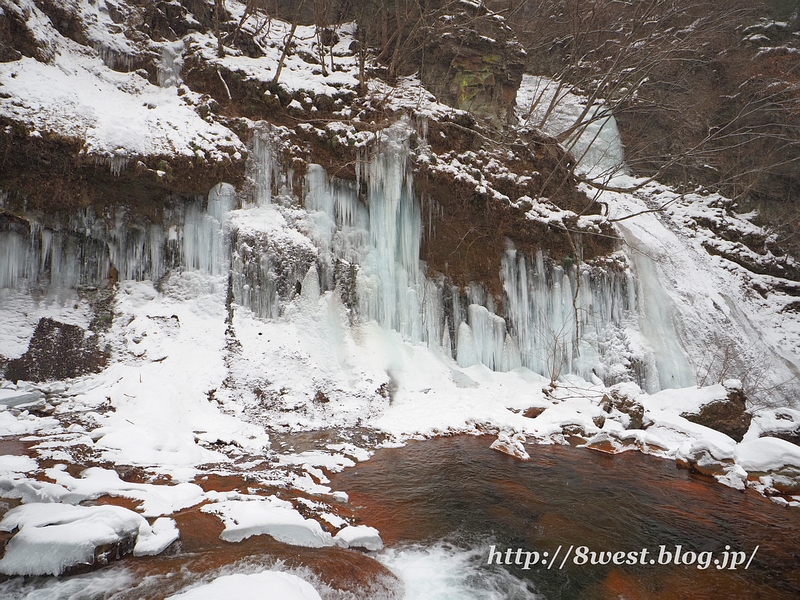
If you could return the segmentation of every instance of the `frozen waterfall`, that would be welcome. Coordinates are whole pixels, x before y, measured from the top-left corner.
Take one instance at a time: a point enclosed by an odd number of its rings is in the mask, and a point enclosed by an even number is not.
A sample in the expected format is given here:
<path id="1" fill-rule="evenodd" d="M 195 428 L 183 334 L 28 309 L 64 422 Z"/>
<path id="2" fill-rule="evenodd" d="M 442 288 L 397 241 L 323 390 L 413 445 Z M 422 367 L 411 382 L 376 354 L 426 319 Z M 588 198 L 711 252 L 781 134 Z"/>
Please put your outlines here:
<path id="1" fill-rule="evenodd" d="M 408 167 L 408 126 L 400 121 L 383 133 L 370 153 L 359 162 L 356 183 L 330 178 L 320 165 L 308 166 L 300 211 L 271 151 L 274 146 L 266 129 L 255 142 L 253 184 L 259 206 L 236 212 L 233 219 L 234 238 L 233 271 L 235 301 L 262 317 L 276 318 L 308 284 L 307 273 L 312 269 L 321 293 L 338 293 L 355 323 L 375 321 L 385 328 L 396 330 L 406 341 L 425 344 L 465 367 L 480 363 L 502 372 L 522 366 L 554 378 L 571 372 L 589 379 L 597 377 L 609 383 L 633 378 L 643 384 L 647 381 L 647 351 L 633 341 L 631 331 L 638 331 L 637 285 L 623 261 L 614 268 L 557 264 L 542 255 L 524 256 L 509 246 L 502 260 L 503 299 L 495 299 L 476 283 L 461 291 L 442 277 L 429 277 L 419 257 L 421 234 L 421 211 Z M 291 236 L 290 220 L 305 236 Z"/>
<path id="2" fill-rule="evenodd" d="M 164 208 L 162 223 L 154 223 L 129 215 L 126 209 L 119 209 L 111 216 L 98 216 L 91 208 L 84 209 L 64 223 L 42 225 L 33 215 L 26 220 L 4 215 L 0 219 L 0 256 L 6 257 L 0 268 L 0 288 L 20 288 L 31 291 L 46 292 L 66 288 L 96 288 L 106 286 L 116 280 L 158 280 L 172 268 L 184 268 L 218 276 L 227 270 L 229 248 L 225 240 L 222 224 L 237 201 L 235 191 L 231 185 L 222 183 L 211 189 L 207 199 L 199 198 L 192 202 Z"/>
<path id="3" fill-rule="evenodd" d="M 7 258 L 0 269 L 0 287 L 44 291 L 63 288 L 88 289 L 111 285 L 116 279 L 159 280 L 173 269 L 196 271 L 212 277 L 229 277 L 233 305 L 267 319 L 281 318 L 295 299 L 337 293 L 353 324 L 375 322 L 413 344 L 424 344 L 465 368 L 479 363 L 499 372 L 525 367 L 554 379 L 569 372 L 608 383 L 633 379 L 648 390 L 688 384 L 691 376 L 670 322 L 653 307 L 659 304 L 657 285 L 637 282 L 623 259 L 602 266 L 559 264 L 540 254 L 527 257 L 509 245 L 502 259 L 503 298 L 495 298 L 476 282 L 461 290 L 442 276 L 430 277 L 420 257 L 421 211 L 409 166 L 409 125 L 404 120 L 381 132 L 369 151 L 363 149 L 355 182 L 330 178 L 320 165 L 308 164 L 301 192 L 293 189 L 294 173 L 281 167 L 278 150 L 280 142 L 271 125 L 256 127 L 248 169 L 252 185 L 239 195 L 230 184 L 217 184 L 205 198 L 167 206 L 158 224 L 134 217 L 121 209 L 112 215 L 97 215 L 87 208 L 60 225 L 5 216 L 0 223 L 0 253 Z"/>

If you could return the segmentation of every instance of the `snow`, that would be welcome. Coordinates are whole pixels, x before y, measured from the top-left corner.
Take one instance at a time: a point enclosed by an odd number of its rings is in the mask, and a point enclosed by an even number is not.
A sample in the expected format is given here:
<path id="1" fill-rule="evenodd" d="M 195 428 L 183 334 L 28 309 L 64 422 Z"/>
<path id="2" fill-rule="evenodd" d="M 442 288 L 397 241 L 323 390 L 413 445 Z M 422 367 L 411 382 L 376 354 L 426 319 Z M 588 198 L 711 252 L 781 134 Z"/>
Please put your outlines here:
<path id="1" fill-rule="evenodd" d="M 642 396 L 641 401 L 645 407 L 651 411 L 663 411 L 677 413 L 696 413 L 705 405 L 712 402 L 725 400 L 729 393 L 727 388 L 722 383 L 700 388 L 692 388 L 666 389 L 654 394 Z M 642 391 L 634 392 L 633 396 L 639 396 Z"/>
<path id="2" fill-rule="evenodd" d="M 0 522 L 0 531 L 17 531 L 8 543 L 3 557 L 0 561 L 0 572 L 9 575 L 60 575 L 66 568 L 95 562 L 95 552 L 99 545 L 118 544 L 124 546 L 135 541 L 134 554 L 141 555 L 158 554 L 177 538 L 177 531 L 171 519 L 161 520 L 151 528 L 144 518 L 125 508 L 114 506 L 76 506 L 54 503 L 45 504 L 35 503 L 21 506 L 8 511 Z"/>
<path id="3" fill-rule="evenodd" d="M 242 574 L 228 575 L 217 578 L 212 582 L 172 596 L 167 600 L 217 600 L 222 597 L 253 598 L 263 597 L 267 590 L 270 597 L 282 600 L 322 600 L 312 585 L 293 574 L 277 571 L 269 571 L 248 575 Z"/>
<path id="4" fill-rule="evenodd" d="M 698 210 L 709 216 L 708 198 L 698 194 L 692 195 L 685 202 L 676 202 L 677 195 L 652 182 L 634 195 L 603 191 L 598 198 L 609 205 L 609 216 L 616 219 L 636 215 L 616 224 L 626 240 L 625 250 L 640 282 L 640 294 L 648 295 L 642 301 L 652 316 L 639 324 L 646 338 L 639 342 L 652 353 L 649 359 L 657 366 L 658 387 L 683 387 L 695 382 L 705 384 L 733 377 L 740 379 L 747 390 L 760 402 L 788 401 L 792 396 L 791 382 L 795 381 L 799 363 L 793 332 L 800 331 L 797 317 L 788 311 L 781 311 L 784 304 L 779 293 L 761 295 L 752 293 L 759 276 L 746 275 L 741 267 L 719 257 L 710 256 L 703 245 L 711 232 L 683 227 Z M 637 180 L 619 175 L 614 183 L 621 186 L 636 186 Z M 668 212 L 643 212 L 672 201 Z M 743 233 L 753 225 L 740 221 Z M 648 391 L 656 391 L 656 382 L 649 382 Z M 667 386 L 669 379 L 676 383 Z"/>
<path id="5" fill-rule="evenodd" d="M 383 546 L 378 530 L 372 527 L 361 525 L 359 526 L 347 526 L 340 530 L 333 538 L 335 543 L 340 546 L 347 548 L 359 547 L 372 551 L 382 550 Z"/>
<path id="6" fill-rule="evenodd" d="M 357 463 L 346 457 L 336 454 L 332 454 L 315 451 L 307 451 L 296 454 L 284 455 L 278 457 L 280 464 L 289 465 L 299 465 L 315 467 L 322 467 L 331 472 L 340 472 L 344 468 L 353 466 Z"/>
<path id="7" fill-rule="evenodd" d="M 206 505 L 201 510 L 206 513 L 218 515 L 226 526 L 220 537 L 227 542 L 237 542 L 252 536 L 266 534 L 281 542 L 293 545 L 316 548 L 334 545 L 331 535 L 323 530 L 316 520 L 306 519 L 295 510 L 290 502 L 271 496 L 265 498 L 244 496 L 234 493 L 230 494 L 209 494 L 213 498 L 221 498 L 218 502 Z M 227 497 L 236 499 L 221 499 Z"/>
<path id="8" fill-rule="evenodd" d="M 743 442 L 737 445 L 735 453 L 736 462 L 748 471 L 767 472 L 780 469 L 785 466 L 800 468 L 800 448 L 796 445 L 778 438 L 768 437 L 764 437 L 757 439 Z"/>
<path id="9" fill-rule="evenodd" d="M 0 435 L 4 436 L 30 434 L 40 431 L 51 429 L 59 423 L 56 419 L 47 417 L 42 418 L 27 414 L 27 411 L 16 417 L 8 411 L 0 411 Z"/>
<path id="10" fill-rule="evenodd" d="M 200 486 L 190 483 L 179 483 L 175 485 L 162 485 L 126 482 L 121 479 L 116 471 L 109 470 L 98 467 L 90 467 L 82 472 L 80 479 L 73 477 L 66 472 L 66 465 L 61 464 L 47 470 L 48 477 L 69 491 L 74 499 L 94 499 L 104 495 L 123 497 L 142 502 L 140 509 L 144 517 L 153 517 L 171 514 L 200 503 L 204 498 L 204 492 Z"/>
<path id="11" fill-rule="evenodd" d="M 120 318 L 115 320 L 116 335 L 121 337 L 121 360 L 96 377 L 104 383 L 80 396 L 78 402 L 97 405 L 109 397 L 116 410 L 101 418 L 100 425 L 92 433 L 95 447 L 108 459 L 127 464 L 154 465 L 167 469 L 179 480 L 192 479 L 198 464 L 224 462 L 229 459 L 219 452 L 207 449 L 197 442 L 237 442 L 241 447 L 256 450 L 269 442 L 263 430 L 221 413 L 218 405 L 208 402 L 209 391 L 220 387 L 225 374 L 222 352 L 225 347 L 223 285 L 214 286 L 214 279 L 200 278 L 188 273 L 170 280 L 165 296 L 157 294 L 149 283 L 129 282 L 123 285 L 117 307 Z M 171 316 L 165 320 L 150 318 L 165 314 L 178 316 L 179 328 L 165 327 L 172 320 Z"/>
<path id="12" fill-rule="evenodd" d="M 27 456 L 2 455 L 0 458 L 0 474 L 5 475 L 12 473 L 28 473 L 34 471 L 38 468 L 38 463 L 33 459 Z"/>
<path id="13" fill-rule="evenodd" d="M 165 517 L 160 517 L 154 521 L 151 527 L 140 527 L 136 545 L 133 552 L 134 556 L 150 556 L 157 555 L 164 551 L 170 544 L 179 539 L 180 534 L 176 523 L 173 519 Z"/>
<path id="14" fill-rule="evenodd" d="M 223 455 L 203 448 L 197 445 L 193 436 L 185 431 L 178 433 L 164 427 L 152 426 L 122 425 L 98 428 L 92 432 L 96 447 L 105 450 L 104 455 L 108 460 L 141 465 L 163 465 L 188 466 L 225 460 Z"/>
<path id="15" fill-rule="evenodd" d="M 490 448 L 504 453 L 523 461 L 529 461 L 530 457 L 524 446 L 525 437 L 518 434 L 511 437 L 504 433 L 500 433 L 497 439 L 491 444 Z"/>
<path id="16" fill-rule="evenodd" d="M 355 24 L 347 23 L 334 28 L 341 39 L 333 49 L 334 70 L 330 66 L 330 53 L 325 58 L 325 67 L 307 59 L 311 55 L 319 62 L 319 47 L 316 43 L 316 32 L 314 26 L 298 25 L 293 39 L 294 51 L 286 56 L 278 83 L 290 94 L 315 96 L 320 95 L 352 97 L 358 84 L 358 58 L 348 49 L 354 40 Z M 284 44 L 292 25 L 277 19 L 272 19 L 271 26 L 256 39 L 264 57 L 250 58 L 233 49 L 228 49 L 224 58 L 216 57 L 216 40 L 213 35 L 193 33 L 185 38 L 190 52 L 200 53 L 206 61 L 227 71 L 237 73 L 244 79 L 252 79 L 263 82 L 273 82 Z M 249 18 L 245 30 L 255 31 L 254 19 Z M 303 105 L 295 98 L 292 107 L 303 111 Z M 323 67 L 328 74 L 323 76 Z"/>
<path id="17" fill-rule="evenodd" d="M 87 328 L 91 320 L 91 308 L 87 302 L 81 299 L 75 291 L 63 288 L 56 293 L 34 298 L 26 290 L 9 288 L 15 283 L 21 283 L 20 279 L 10 278 L 3 280 L 3 267 L 0 267 L 0 303 L 5 317 L 0 320 L 0 345 L 3 355 L 9 358 L 19 358 L 28 348 L 28 343 L 38 323 L 41 318 L 51 318 L 58 321 Z M 14 256 L 14 249 L 9 245 L 3 245 L 4 239 L 0 238 L 0 246 L 6 250 L 6 265 L 24 265 L 28 248 L 19 256 Z"/>
<path id="18" fill-rule="evenodd" d="M 22 1 L 32 32 L 54 54 L 47 64 L 28 57 L 8 63 L 0 63 L 0 82 L 5 92 L 0 101 L 0 115 L 25 124 L 32 135 L 50 134 L 83 142 L 83 151 L 108 165 L 117 174 L 134 157 L 179 155 L 218 162 L 244 150 L 243 144 L 233 132 L 221 125 L 204 121 L 187 101 L 194 95 L 178 96 L 175 88 L 164 88 L 151 85 L 139 73 L 120 73 L 109 68 L 98 55 L 113 65 L 117 58 L 130 57 L 135 52 L 123 33 L 111 34 L 108 30 L 111 20 L 104 0 L 94 3 L 80 2 L 80 11 L 89 24 L 87 34 L 97 51 L 92 52 L 58 33 L 44 14 L 29 0 Z"/>
<path id="19" fill-rule="evenodd" d="M 234 133 L 221 125 L 206 122 L 171 88 L 154 87 L 137 74 L 122 74 L 108 69 L 101 61 L 71 53 L 56 55 L 53 64 L 45 64 L 26 57 L 17 62 L 0 64 L 0 83 L 7 94 L 13 94 L 12 99 L 0 99 L 0 115 L 25 123 L 32 130 L 85 141 L 85 149 L 88 154 L 104 158 L 110 166 L 118 171 L 128 159 L 138 156 L 157 156 L 178 155 L 195 158 L 197 149 L 210 160 L 217 161 L 245 149 Z"/>

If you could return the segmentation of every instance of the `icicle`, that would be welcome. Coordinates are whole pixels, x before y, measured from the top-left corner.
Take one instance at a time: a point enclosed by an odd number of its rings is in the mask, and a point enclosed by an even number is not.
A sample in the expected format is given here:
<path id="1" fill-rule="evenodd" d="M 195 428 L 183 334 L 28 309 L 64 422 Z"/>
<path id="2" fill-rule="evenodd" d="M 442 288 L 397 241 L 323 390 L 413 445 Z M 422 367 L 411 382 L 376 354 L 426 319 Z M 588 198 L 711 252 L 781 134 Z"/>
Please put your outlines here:
<path id="1" fill-rule="evenodd" d="M 29 260 L 28 245 L 24 237 L 14 232 L 8 231 L 0 232 L 0 253 L 4 258 L 0 263 L 0 288 L 16 288 L 20 280 L 24 277 L 26 266 Z"/>
<path id="2" fill-rule="evenodd" d="M 250 160 L 253 173 L 252 177 L 255 183 L 254 199 L 257 207 L 272 203 L 272 192 L 278 166 L 274 156 L 270 136 L 270 128 L 265 129 L 267 130 L 254 132 L 253 145 Z"/>
<path id="3" fill-rule="evenodd" d="M 209 193 L 207 210 L 202 210 L 202 201 L 196 201 L 187 208 L 183 226 L 182 253 L 185 266 L 191 270 L 196 270 L 213 275 L 219 275 L 224 272 L 228 261 L 228 247 L 225 241 L 223 226 L 227 213 L 235 207 L 236 203 L 235 189 L 230 184 L 218 184 Z"/>
<path id="4" fill-rule="evenodd" d="M 160 62 L 158 66 L 158 85 L 161 87 L 172 87 L 177 86 L 182 82 L 180 77 L 183 64 L 183 60 L 182 55 L 185 48 L 184 41 L 180 40 L 175 42 L 166 44 L 162 46 Z"/>

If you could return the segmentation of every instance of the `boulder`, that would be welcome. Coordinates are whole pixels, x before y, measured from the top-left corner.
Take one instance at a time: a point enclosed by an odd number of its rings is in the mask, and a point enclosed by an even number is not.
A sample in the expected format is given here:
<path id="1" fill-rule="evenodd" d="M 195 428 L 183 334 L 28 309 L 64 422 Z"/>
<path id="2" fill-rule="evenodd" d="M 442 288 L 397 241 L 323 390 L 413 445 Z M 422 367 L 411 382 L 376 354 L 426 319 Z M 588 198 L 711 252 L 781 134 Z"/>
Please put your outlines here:
<path id="1" fill-rule="evenodd" d="M 522 461 L 529 461 L 530 457 L 524 446 L 525 436 L 521 434 L 516 434 L 510 435 L 500 432 L 496 441 L 491 444 L 490 448 L 497 451 L 507 454 Z"/>
<path id="2" fill-rule="evenodd" d="M 789 494 L 800 494 L 800 448 L 793 444 L 781 439 L 770 437 L 763 437 L 740 443 L 735 450 L 735 462 L 743 468 L 752 476 L 761 478 L 765 476 L 769 477 L 771 486 L 779 492 Z"/>
<path id="3" fill-rule="evenodd" d="M 615 410 L 628 416 L 629 420 L 626 425 L 626 429 L 643 429 L 644 425 L 644 407 L 631 395 L 627 394 L 623 388 L 615 389 L 614 388 L 601 400 L 601 406 L 606 413 L 611 413 Z"/>
<path id="4" fill-rule="evenodd" d="M 17 359 L 9 361 L 5 374 L 6 379 L 16 382 L 22 380 L 38 382 L 70 378 L 88 373 L 101 371 L 106 365 L 109 356 L 98 348 L 96 335 L 87 335 L 87 331 L 78 326 L 62 323 L 49 318 L 41 318 L 30 341 L 27 352 Z"/>
<path id="5" fill-rule="evenodd" d="M 0 522 L 0 531 L 15 533 L 7 545 L 0 564 L 0 573 L 7 575 L 54 575 L 101 566 L 132 552 L 139 557 L 158 554 L 178 538 L 179 533 L 172 518 L 157 519 L 152 528 L 142 516 L 128 509 L 116 506 L 76 506 L 58 503 L 29 503 L 9 510 Z"/>
<path id="6" fill-rule="evenodd" d="M 739 384 L 732 383 L 725 386 L 728 390 L 727 398 L 720 400 L 715 400 L 704 405 L 695 413 L 682 413 L 680 416 L 690 421 L 716 430 L 724 433 L 740 443 L 750 426 L 752 416 L 747 412 L 746 397 Z"/>

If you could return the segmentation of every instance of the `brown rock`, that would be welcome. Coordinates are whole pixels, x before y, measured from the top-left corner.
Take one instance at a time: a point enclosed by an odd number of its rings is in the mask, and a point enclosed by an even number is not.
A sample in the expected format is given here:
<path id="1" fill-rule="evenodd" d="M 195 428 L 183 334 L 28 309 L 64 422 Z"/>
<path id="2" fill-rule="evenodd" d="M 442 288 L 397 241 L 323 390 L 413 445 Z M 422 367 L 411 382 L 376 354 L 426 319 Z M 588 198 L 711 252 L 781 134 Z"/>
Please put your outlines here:
<path id="1" fill-rule="evenodd" d="M 531 407 L 524 411 L 523 414 L 524 417 L 533 419 L 537 417 L 543 413 L 547 409 L 544 407 Z"/>
<path id="2" fill-rule="evenodd" d="M 644 423 L 644 408 L 639 402 L 634 399 L 619 393 L 615 390 L 612 390 L 609 395 L 605 395 L 601 401 L 601 406 L 605 412 L 610 413 L 614 408 L 622 413 L 629 415 L 630 419 L 627 429 L 643 429 Z"/>
<path id="3" fill-rule="evenodd" d="M 742 441 L 744 434 L 748 431 L 752 417 L 746 410 L 746 397 L 740 388 L 729 388 L 727 399 L 713 401 L 701 407 L 700 411 L 696 413 L 682 413 L 681 416 L 692 422 L 711 428 L 726 434 L 738 442 Z"/>
<path id="4" fill-rule="evenodd" d="M 85 330 L 79 326 L 62 323 L 49 318 L 41 318 L 30 341 L 27 352 L 17 359 L 9 361 L 5 375 L 6 379 L 13 381 L 23 380 L 39 382 L 43 381 L 65 379 L 92 372 L 98 372 L 104 368 L 109 357 L 97 347 L 97 340 L 95 336 L 87 336 Z"/>
<path id="5" fill-rule="evenodd" d="M 458 7 L 465 12 L 445 15 L 437 26 L 437 35 L 431 36 L 420 71 L 421 82 L 442 102 L 484 118 L 496 125 L 502 126 L 512 114 L 517 91 L 521 83 L 525 62 L 525 53 L 512 32 L 502 19 L 498 19 L 482 6 L 471 7 L 464 3 Z"/>

